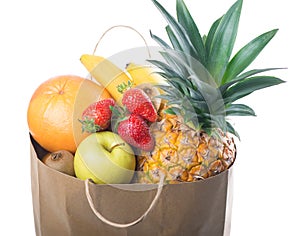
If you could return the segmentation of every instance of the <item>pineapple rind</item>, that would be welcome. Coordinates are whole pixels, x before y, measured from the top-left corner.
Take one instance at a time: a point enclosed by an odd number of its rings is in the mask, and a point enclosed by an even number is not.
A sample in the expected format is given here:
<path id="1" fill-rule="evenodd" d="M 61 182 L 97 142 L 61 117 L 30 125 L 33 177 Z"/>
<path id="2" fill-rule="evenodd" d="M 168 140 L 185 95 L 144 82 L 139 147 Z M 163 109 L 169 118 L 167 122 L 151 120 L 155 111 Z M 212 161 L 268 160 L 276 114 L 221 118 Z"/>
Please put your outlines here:
<path id="1" fill-rule="evenodd" d="M 177 116 L 168 115 L 164 115 L 161 121 L 156 123 L 151 126 L 151 131 L 156 141 L 155 149 L 151 152 L 141 152 L 138 156 L 139 183 L 158 183 L 162 174 L 164 174 L 166 183 L 170 183 L 191 182 L 210 177 L 216 175 L 229 168 L 233 163 L 236 157 L 236 150 L 233 137 L 229 134 L 225 134 L 220 130 L 216 130 L 219 134 L 218 137 L 210 136 L 206 133 L 202 131 L 196 131 L 183 123 Z"/>

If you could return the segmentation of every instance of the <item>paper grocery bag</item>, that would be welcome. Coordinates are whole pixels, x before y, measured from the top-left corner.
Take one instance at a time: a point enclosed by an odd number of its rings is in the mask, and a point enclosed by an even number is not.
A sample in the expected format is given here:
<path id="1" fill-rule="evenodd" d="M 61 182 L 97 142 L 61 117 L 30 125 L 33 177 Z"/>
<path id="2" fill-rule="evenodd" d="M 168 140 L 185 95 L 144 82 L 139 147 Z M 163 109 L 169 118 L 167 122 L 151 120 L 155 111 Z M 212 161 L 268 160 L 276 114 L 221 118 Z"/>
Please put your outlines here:
<path id="1" fill-rule="evenodd" d="M 157 236 L 161 235 L 180 236 L 230 236 L 230 229 L 232 192 L 232 168 L 218 175 L 199 182 L 164 185 L 158 195 L 157 185 L 134 184 L 120 185 L 98 185 L 80 180 L 74 177 L 63 174 L 47 167 L 38 159 L 46 153 L 31 137 L 31 169 L 33 205 L 36 235 L 41 236 L 112 236 L 116 235 Z M 103 216 L 108 222 L 119 224 L 125 224 L 136 221 L 132 226 L 118 227 L 106 222 L 99 215 Z"/>

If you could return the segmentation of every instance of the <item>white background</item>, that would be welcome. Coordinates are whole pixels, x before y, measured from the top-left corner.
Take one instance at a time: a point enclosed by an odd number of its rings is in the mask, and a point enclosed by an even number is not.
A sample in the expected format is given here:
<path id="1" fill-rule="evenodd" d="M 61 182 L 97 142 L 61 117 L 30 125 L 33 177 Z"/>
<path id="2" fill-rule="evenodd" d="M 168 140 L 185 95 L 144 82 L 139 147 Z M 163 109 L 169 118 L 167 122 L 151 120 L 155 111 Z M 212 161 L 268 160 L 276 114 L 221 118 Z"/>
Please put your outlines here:
<path id="1" fill-rule="evenodd" d="M 143 34 L 150 45 L 155 45 L 149 36 L 149 28 L 158 35 L 165 37 L 164 30 L 165 22 L 150 0 L 112 0 L 62 1 L 12 0 L 0 2 L 0 74 L 1 82 L 0 103 L 1 134 L 0 177 L 1 182 L 0 205 L 0 235 L 35 235 L 31 199 L 29 143 L 26 116 L 28 103 L 33 92 L 38 85 L 50 77 L 63 74 L 75 74 L 85 77 L 87 73 L 79 60 L 80 56 L 85 53 L 91 53 L 99 37 L 108 27 L 118 24 L 131 25 Z M 244 0 L 239 33 L 237 40 L 237 48 L 242 46 L 258 35 L 274 28 L 280 28 L 279 32 L 255 62 L 251 68 L 280 67 L 288 67 L 288 70 L 270 72 L 283 79 L 288 83 L 251 94 L 244 102 L 254 108 L 258 116 L 254 118 L 241 118 L 233 120 L 242 138 L 238 146 L 238 156 L 234 169 L 234 199 L 231 236 L 300 235 L 299 222 L 300 217 L 299 172 L 300 167 L 299 142 L 299 85 L 299 50 L 298 29 L 299 15 L 296 11 L 295 1 L 253 0 Z M 199 1 L 185 0 L 197 23 L 202 34 L 207 33 L 210 24 L 233 4 L 234 0 L 221 0 Z M 111 33 L 108 40 L 104 40 L 98 51 L 99 55 L 109 56 L 121 50 L 144 45 L 139 37 L 130 31 L 121 30 Z M 171 12 L 175 13 L 175 0 L 160 0 Z"/>

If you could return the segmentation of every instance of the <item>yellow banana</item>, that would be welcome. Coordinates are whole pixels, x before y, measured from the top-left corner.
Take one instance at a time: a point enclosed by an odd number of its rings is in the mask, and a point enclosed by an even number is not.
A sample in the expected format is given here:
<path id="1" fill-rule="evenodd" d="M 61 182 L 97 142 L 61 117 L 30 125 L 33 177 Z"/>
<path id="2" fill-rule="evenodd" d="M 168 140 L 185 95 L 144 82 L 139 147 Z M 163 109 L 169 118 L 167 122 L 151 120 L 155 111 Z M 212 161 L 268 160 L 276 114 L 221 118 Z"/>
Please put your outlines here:
<path id="1" fill-rule="evenodd" d="M 102 57 L 88 54 L 83 54 L 80 59 L 81 62 L 89 72 L 99 83 L 103 85 L 115 100 L 119 104 L 121 104 L 122 94 L 117 88 L 121 85 L 127 85 L 129 80 L 131 82 L 131 86 L 134 87 L 144 83 L 151 84 L 161 84 L 165 83 L 164 79 L 159 75 L 155 73 L 153 68 L 147 65 L 137 65 L 133 63 L 128 64 L 125 71 L 123 71 L 118 67 L 110 61 Z"/>
<path id="2" fill-rule="evenodd" d="M 81 56 L 80 60 L 81 62 L 90 73 L 99 83 L 103 85 L 119 105 L 122 97 L 122 93 L 118 91 L 118 86 L 122 84 L 128 84 L 128 81 L 131 81 L 130 77 L 126 76 L 128 75 L 118 67 L 108 60 L 102 57 L 86 54 L 85 54 Z"/>
<path id="3" fill-rule="evenodd" d="M 165 82 L 163 78 L 164 77 L 162 77 L 156 73 L 154 73 L 155 71 L 151 66 L 145 65 L 137 65 L 133 63 L 129 63 L 126 68 L 127 71 L 130 75 L 132 79 L 134 85 L 138 85 L 143 83 L 158 84 L 164 84 Z"/>

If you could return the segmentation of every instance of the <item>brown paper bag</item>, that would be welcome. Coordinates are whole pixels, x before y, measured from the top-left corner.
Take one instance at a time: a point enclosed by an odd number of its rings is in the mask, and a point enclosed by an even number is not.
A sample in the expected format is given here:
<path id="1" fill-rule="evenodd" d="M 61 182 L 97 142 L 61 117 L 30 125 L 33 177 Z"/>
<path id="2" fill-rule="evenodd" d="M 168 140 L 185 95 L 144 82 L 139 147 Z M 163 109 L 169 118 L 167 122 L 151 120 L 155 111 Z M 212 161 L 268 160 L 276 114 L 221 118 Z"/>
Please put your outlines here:
<path id="1" fill-rule="evenodd" d="M 232 192 L 232 168 L 214 177 L 198 182 L 166 185 L 158 189 L 158 185 L 131 184 L 123 185 L 98 185 L 86 182 L 51 169 L 44 165 L 39 159 L 46 152 L 31 138 L 31 172 L 33 205 L 36 235 L 41 236 L 96 236 L 133 235 L 142 236 L 176 235 L 191 236 L 195 235 L 208 236 L 230 236 L 230 229 Z M 122 224 L 126 224 L 135 221 L 132 226 L 122 228 L 110 225 L 113 221 Z"/>

